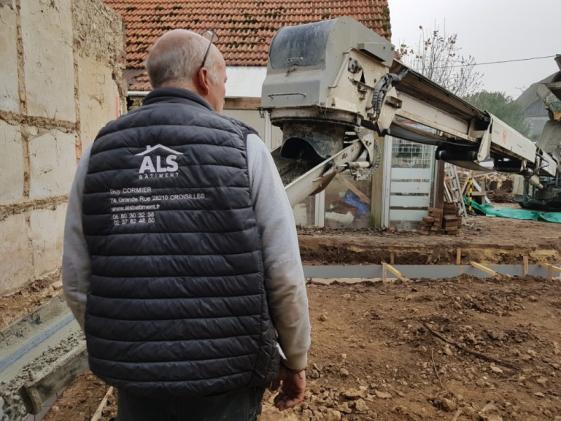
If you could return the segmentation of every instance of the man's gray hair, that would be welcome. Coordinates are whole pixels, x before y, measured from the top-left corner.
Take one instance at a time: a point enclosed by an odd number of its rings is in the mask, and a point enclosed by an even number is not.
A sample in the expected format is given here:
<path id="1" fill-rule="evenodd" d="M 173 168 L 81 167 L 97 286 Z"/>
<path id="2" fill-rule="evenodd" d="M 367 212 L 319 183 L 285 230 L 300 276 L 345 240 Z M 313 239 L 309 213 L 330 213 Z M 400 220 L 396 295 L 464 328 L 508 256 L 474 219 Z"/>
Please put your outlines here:
<path id="1" fill-rule="evenodd" d="M 166 33 L 153 45 L 145 64 L 150 80 L 151 84 L 154 89 L 170 82 L 183 82 L 190 83 L 194 80 L 197 73 L 202 64 L 205 52 L 210 41 L 191 31 L 177 29 Z M 216 56 L 215 47 L 212 46 L 205 63 L 205 67 L 209 70 L 210 77 L 214 79 Z"/>

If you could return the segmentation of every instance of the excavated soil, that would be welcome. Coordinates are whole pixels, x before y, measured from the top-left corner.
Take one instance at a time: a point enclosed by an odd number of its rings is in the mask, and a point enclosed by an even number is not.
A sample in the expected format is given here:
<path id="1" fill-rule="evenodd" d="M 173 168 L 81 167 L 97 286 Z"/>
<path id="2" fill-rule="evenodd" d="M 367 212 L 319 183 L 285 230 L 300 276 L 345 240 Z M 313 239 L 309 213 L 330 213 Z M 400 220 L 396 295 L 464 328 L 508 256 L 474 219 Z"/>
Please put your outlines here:
<path id="1" fill-rule="evenodd" d="M 267 396 L 261 421 L 286 420 L 532 420 L 561 420 L 561 332 L 558 327 L 561 314 L 561 283 L 530 278 L 486 280 L 464 277 L 455 280 L 425 281 L 402 284 L 309 284 L 313 342 L 308 373 L 309 385 L 306 402 L 295 409 L 280 413 L 270 405 L 271 396 Z M 48 414 L 48 421 L 88 420 L 108 387 L 86 374 L 55 403 L 55 409 Z M 109 420 L 115 416 L 115 403 L 112 397 L 102 419 Z"/>
<path id="2" fill-rule="evenodd" d="M 62 286 L 60 269 L 40 279 L 36 280 L 10 295 L 0 296 L 0 331 L 25 316 L 31 313 L 43 304 L 57 295 L 62 294 Z"/>
<path id="3" fill-rule="evenodd" d="M 71 420 L 90 420 L 99 406 L 108 389 L 104 382 L 100 380 L 89 371 L 82 375 L 68 388 L 62 393 L 43 420 L 47 421 L 62 420 L 66 421 Z M 105 412 L 106 419 L 116 416 L 116 413 Z M 116 407 L 111 397 L 108 401 L 108 407 Z"/>
<path id="4" fill-rule="evenodd" d="M 311 354 L 309 395 L 306 403 L 295 410 L 280 415 L 266 400 L 262 420 L 394 419 L 398 420 L 453 419 L 495 420 L 504 419 L 536 420 L 561 418 L 560 342 L 558 323 L 561 313 L 560 284 L 532 279 L 491 281 L 464 278 L 456 281 L 435 281 L 401 285 L 309 285 L 310 302 L 313 325 L 313 346 Z M 416 233 L 338 230 L 300 230 L 299 237 L 304 264 L 335 264 L 379 263 L 393 260 L 396 264 L 455 263 L 457 248 L 461 249 L 462 262 L 519 263 L 526 254 L 532 263 L 561 261 L 561 225 L 483 217 L 470 217 L 458 236 L 423 235 Z M 57 401 L 48 416 L 48 420 L 89 420 L 108 388 L 88 373 L 80 377 Z M 14 294 L 0 298 L 0 329 L 31 312 L 53 296 L 61 293 L 60 273 L 54 273 L 31 284 Z M 115 416 L 115 399 L 112 395 L 102 418 L 108 420 Z M 497 359 L 493 364 L 472 352 Z M 452 343 L 446 344 L 438 335 Z"/>
<path id="5" fill-rule="evenodd" d="M 465 224 L 458 235 L 424 235 L 417 232 L 375 231 L 356 231 L 325 229 L 301 229 L 299 236 L 300 249 L 303 261 L 308 264 L 351 264 L 391 262 L 392 258 L 396 264 L 433 264 L 456 263 L 457 248 L 461 249 L 462 263 L 473 261 L 488 263 L 521 263 L 524 255 L 529 256 L 530 263 L 557 263 L 561 261 L 561 224 L 487 217 L 468 217 Z"/>

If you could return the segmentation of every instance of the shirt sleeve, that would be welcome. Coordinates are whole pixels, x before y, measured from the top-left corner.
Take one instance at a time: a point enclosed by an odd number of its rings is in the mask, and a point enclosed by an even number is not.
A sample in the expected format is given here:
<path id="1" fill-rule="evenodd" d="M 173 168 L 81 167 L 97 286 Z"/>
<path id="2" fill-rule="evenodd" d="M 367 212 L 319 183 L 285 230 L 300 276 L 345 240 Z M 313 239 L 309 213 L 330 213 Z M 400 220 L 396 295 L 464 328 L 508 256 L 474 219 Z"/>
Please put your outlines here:
<path id="1" fill-rule="evenodd" d="M 280 177 L 271 155 L 266 146 L 258 136 L 252 134 L 247 137 L 247 153 L 251 191 L 258 228 L 261 234 L 266 286 L 271 316 L 278 333 L 280 345 L 286 358 L 285 365 L 293 369 L 304 369 L 307 364 L 307 355 L 310 345 L 310 326 L 308 304 L 304 275 L 299 250 L 297 234 L 293 213 Z"/>
<path id="2" fill-rule="evenodd" d="M 69 196 L 65 224 L 63 246 L 63 257 L 62 272 L 64 293 L 67 303 L 83 330 L 84 328 L 86 303 L 91 269 L 91 263 L 82 224 L 82 198 L 90 154 L 90 147 L 84 153 L 79 163 Z"/>

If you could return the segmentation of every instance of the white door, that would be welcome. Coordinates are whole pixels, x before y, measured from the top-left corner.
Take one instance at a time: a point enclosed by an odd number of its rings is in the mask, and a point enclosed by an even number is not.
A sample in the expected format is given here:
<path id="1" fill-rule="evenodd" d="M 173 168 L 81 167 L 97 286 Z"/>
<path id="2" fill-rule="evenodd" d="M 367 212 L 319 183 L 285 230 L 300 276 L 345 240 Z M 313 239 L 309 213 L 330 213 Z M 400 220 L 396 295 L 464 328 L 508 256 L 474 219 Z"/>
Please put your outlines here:
<path id="1" fill-rule="evenodd" d="M 423 217 L 427 215 L 428 207 L 430 207 L 435 165 L 435 147 L 392 138 L 392 153 L 390 181 L 389 221 L 391 225 L 404 229 L 415 229 Z"/>

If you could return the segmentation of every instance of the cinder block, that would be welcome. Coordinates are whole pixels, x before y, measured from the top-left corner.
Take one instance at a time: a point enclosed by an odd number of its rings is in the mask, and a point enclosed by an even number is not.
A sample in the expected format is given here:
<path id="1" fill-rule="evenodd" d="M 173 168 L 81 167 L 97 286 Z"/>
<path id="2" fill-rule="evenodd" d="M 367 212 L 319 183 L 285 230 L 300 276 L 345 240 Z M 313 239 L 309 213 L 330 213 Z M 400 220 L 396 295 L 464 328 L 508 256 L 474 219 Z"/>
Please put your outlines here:
<path id="1" fill-rule="evenodd" d="M 19 127 L 10 125 L 3 121 L 0 121 L 0 167 L 2 170 L 2 175 L 0 178 L 0 203 L 10 203 L 21 199 L 23 195 L 24 175 L 24 158 L 23 147 Z"/>
<path id="2" fill-rule="evenodd" d="M 21 22 L 24 50 L 24 68 L 28 110 L 29 115 L 53 118 L 68 121 L 75 121 L 75 105 L 74 92 L 75 78 L 73 62 L 73 42 L 71 4 L 71 0 L 34 0 L 21 2 Z"/>
<path id="3" fill-rule="evenodd" d="M 30 228 L 33 251 L 34 273 L 34 278 L 40 277 L 59 268 L 61 264 L 63 240 L 64 223 L 67 205 L 65 204 L 59 204 L 56 208 L 36 210 L 31 211 L 30 222 Z"/>
<path id="4" fill-rule="evenodd" d="M 33 275 L 32 257 L 33 253 L 28 237 L 28 231 L 24 214 L 18 214 L 9 216 L 0 222 L 0 255 L 3 259 L 0 272 L 0 295 L 14 291 L 29 281 Z"/>
<path id="5" fill-rule="evenodd" d="M 15 112 L 19 112 L 18 75 L 17 62 L 17 37 L 16 14 L 15 0 L 5 0 L 0 3 L 0 103 L 0 110 Z"/>
<path id="6" fill-rule="evenodd" d="M 39 198 L 57 195 L 68 194 L 72 183 L 76 168 L 75 149 L 75 138 L 74 134 L 66 133 L 56 130 L 39 130 L 37 135 L 31 139 L 29 143 L 30 163 L 30 198 Z"/>
<path id="7" fill-rule="evenodd" d="M 101 128 L 108 122 L 118 117 L 120 113 L 120 101 L 118 88 L 112 76 L 112 69 L 105 63 L 100 62 L 92 58 L 85 58 L 79 57 L 78 62 L 79 92 L 82 150 L 84 150 L 90 145 Z"/>

